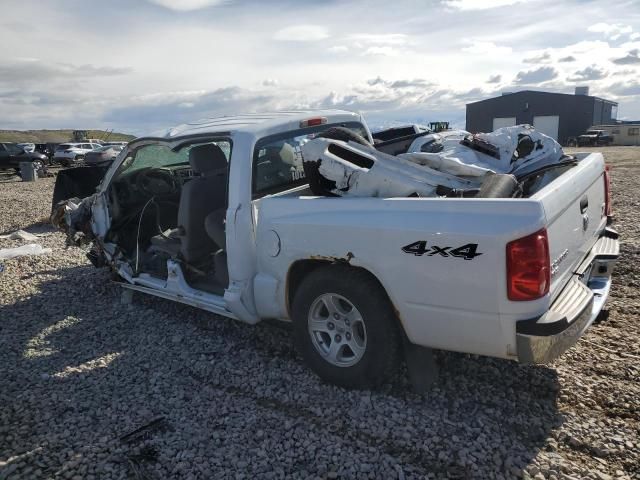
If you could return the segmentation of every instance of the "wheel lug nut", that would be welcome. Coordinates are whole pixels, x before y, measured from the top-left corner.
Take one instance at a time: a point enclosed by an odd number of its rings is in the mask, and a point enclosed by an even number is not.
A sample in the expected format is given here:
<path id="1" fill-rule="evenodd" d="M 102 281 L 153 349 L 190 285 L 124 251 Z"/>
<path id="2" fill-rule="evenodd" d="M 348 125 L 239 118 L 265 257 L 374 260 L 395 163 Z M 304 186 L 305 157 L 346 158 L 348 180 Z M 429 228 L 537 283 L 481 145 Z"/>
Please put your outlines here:
<path id="1" fill-rule="evenodd" d="M 337 313 L 334 313 L 333 315 L 334 319 L 338 320 L 340 317 L 341 316 Z"/>
<path id="2" fill-rule="evenodd" d="M 345 335 L 346 339 L 347 340 L 351 340 L 351 333 L 347 332 Z"/>
<path id="3" fill-rule="evenodd" d="M 335 325 L 331 322 L 329 322 L 328 325 L 329 330 L 333 330 L 335 327 Z"/>
<path id="4" fill-rule="evenodd" d="M 348 320 L 346 317 L 344 321 L 345 325 L 349 326 L 350 324 L 349 318 Z"/>
<path id="5" fill-rule="evenodd" d="M 335 340 L 336 342 L 340 342 L 342 339 L 340 335 L 339 334 L 335 336 Z"/>

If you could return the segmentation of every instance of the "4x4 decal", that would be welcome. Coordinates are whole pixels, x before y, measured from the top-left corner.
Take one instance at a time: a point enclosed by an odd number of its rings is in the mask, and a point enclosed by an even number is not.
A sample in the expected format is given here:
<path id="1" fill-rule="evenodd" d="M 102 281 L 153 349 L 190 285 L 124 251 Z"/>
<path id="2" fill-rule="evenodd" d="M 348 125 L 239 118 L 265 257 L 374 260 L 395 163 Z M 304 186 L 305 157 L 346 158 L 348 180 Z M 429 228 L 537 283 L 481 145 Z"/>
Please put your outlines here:
<path id="1" fill-rule="evenodd" d="M 419 256 L 427 254 L 427 256 L 433 256 L 438 255 L 444 257 L 449 257 L 462 258 L 466 260 L 470 260 L 482 254 L 477 252 L 478 244 L 470 243 L 456 248 L 435 246 L 427 247 L 427 241 L 416 241 L 401 248 L 403 252 Z"/>

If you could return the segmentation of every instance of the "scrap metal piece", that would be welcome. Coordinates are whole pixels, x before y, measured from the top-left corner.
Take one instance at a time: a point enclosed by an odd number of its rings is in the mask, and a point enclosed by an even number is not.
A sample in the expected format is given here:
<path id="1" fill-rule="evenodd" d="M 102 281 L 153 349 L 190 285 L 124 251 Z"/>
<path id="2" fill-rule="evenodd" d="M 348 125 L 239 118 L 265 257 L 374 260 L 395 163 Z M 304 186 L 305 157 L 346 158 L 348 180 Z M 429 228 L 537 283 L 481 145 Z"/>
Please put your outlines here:
<path id="1" fill-rule="evenodd" d="M 439 138 L 422 138 L 415 140 L 408 152 L 394 156 L 379 151 L 371 146 L 328 138 L 317 138 L 305 144 L 302 148 L 305 172 L 313 193 L 319 195 L 349 197 L 435 197 L 442 191 L 466 191 L 477 190 L 491 176 L 497 174 L 509 174 L 517 176 L 519 172 L 558 163 L 565 157 L 562 148 L 554 139 L 536 131 L 529 124 L 498 129 L 493 132 L 465 136 L 459 141 L 460 136 L 452 135 Z M 503 178 L 505 192 L 514 180 Z M 438 141 L 442 148 L 433 148 L 432 143 Z"/>
<path id="2" fill-rule="evenodd" d="M 436 189 L 440 184 L 454 189 L 476 188 L 480 182 L 457 177 L 453 175 L 416 164 L 400 157 L 379 152 L 375 148 L 355 143 L 323 138 L 317 138 L 305 144 L 302 148 L 305 172 L 309 179 L 309 183 L 316 188 L 315 194 L 348 197 L 395 197 L 422 196 L 435 196 Z M 320 176 L 319 180 L 314 176 Z"/>
<path id="3" fill-rule="evenodd" d="M 91 226 L 91 206 L 95 198 L 95 194 L 82 200 L 75 198 L 61 202 L 54 208 L 50 217 L 50 223 L 67 234 L 66 242 L 68 246 L 79 246 L 90 243 L 95 239 Z"/>

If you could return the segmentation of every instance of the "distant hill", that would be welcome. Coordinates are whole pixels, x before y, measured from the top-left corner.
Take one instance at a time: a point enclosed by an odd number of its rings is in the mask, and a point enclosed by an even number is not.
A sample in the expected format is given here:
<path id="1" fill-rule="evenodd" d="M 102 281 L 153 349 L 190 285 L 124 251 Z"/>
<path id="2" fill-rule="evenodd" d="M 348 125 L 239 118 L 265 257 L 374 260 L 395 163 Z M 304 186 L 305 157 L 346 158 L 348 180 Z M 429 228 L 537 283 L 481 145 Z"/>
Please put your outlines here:
<path id="1" fill-rule="evenodd" d="M 0 130 L 0 141 L 5 142 L 28 143 L 59 143 L 71 141 L 73 136 L 73 130 L 70 129 L 66 130 L 28 130 L 24 131 L 14 130 Z M 108 136 L 108 141 L 129 141 L 135 138 L 135 136 L 126 134 L 113 132 Z M 106 137 L 107 133 L 102 130 L 89 130 L 86 138 L 97 139 L 102 139 Z"/>

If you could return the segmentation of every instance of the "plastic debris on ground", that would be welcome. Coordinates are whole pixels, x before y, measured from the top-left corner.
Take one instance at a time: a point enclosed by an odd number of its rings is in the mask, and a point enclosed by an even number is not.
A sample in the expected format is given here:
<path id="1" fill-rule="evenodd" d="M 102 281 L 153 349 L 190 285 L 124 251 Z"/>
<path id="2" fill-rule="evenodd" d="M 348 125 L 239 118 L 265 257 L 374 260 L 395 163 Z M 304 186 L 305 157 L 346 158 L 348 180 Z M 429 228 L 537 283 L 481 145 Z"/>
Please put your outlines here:
<path id="1" fill-rule="evenodd" d="M 469 190 L 478 189 L 486 179 L 495 174 L 510 174 L 517 178 L 519 174 L 548 165 L 559 163 L 565 155 L 559 143 L 528 125 L 500 128 L 491 133 L 469 134 L 433 134 L 418 138 L 410 145 L 407 152 L 393 156 L 378 151 L 372 146 L 324 138 L 318 138 L 308 142 L 302 148 L 305 165 L 314 164 L 313 172 L 321 178 L 314 180 L 310 178 L 310 185 L 320 185 L 326 194 L 344 197 L 401 197 L 405 196 L 436 197 L 442 189 Z"/>
<path id="2" fill-rule="evenodd" d="M 47 254 L 53 251 L 49 248 L 43 248 L 40 244 L 27 244 L 19 247 L 0 249 L 0 260 L 5 260 L 23 256 L 30 256 Z"/>
<path id="3" fill-rule="evenodd" d="M 19 240 L 30 241 L 34 241 L 39 238 L 35 235 L 31 233 L 22 230 L 18 230 L 8 234 L 0 235 L 0 239 Z"/>

